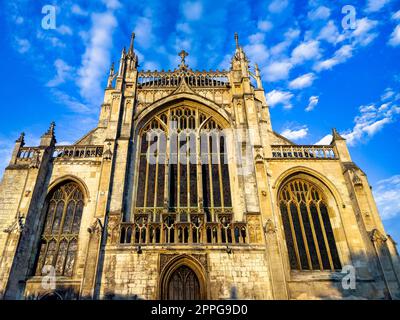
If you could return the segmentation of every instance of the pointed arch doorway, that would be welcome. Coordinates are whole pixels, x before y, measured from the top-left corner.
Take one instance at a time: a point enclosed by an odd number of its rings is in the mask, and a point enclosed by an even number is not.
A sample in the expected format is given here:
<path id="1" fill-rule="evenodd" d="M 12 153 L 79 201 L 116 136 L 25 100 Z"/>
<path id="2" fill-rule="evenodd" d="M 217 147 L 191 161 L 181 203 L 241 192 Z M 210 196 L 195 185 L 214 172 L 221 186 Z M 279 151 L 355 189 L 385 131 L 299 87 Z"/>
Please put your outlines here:
<path id="1" fill-rule="evenodd" d="M 200 300 L 200 288 L 199 281 L 194 271 L 187 266 L 183 265 L 176 269 L 173 273 L 168 281 L 167 287 L 166 298 L 168 300 Z"/>
<path id="2" fill-rule="evenodd" d="M 161 288 L 160 297 L 164 300 L 197 300 L 206 299 L 205 280 L 203 267 L 190 257 L 186 256 L 187 257 L 178 257 L 169 262 L 163 269 L 160 279 L 160 290 Z"/>

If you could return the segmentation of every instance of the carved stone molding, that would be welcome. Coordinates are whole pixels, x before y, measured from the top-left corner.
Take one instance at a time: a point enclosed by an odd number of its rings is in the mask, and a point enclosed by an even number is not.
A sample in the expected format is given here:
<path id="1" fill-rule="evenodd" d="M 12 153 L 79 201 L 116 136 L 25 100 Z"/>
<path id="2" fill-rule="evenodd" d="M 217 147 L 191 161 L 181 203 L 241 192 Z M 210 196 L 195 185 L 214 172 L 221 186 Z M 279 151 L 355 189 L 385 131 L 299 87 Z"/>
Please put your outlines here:
<path id="1" fill-rule="evenodd" d="M 9 234 L 14 233 L 20 233 L 23 231 L 25 224 L 25 218 L 19 211 L 13 222 L 6 228 L 2 231 Z"/>
<path id="2" fill-rule="evenodd" d="M 265 226 L 264 230 L 266 234 L 272 234 L 276 233 L 277 229 L 274 223 L 271 219 L 268 219 L 265 224 Z"/>
<path id="3" fill-rule="evenodd" d="M 192 254 L 184 255 L 176 253 L 172 254 L 160 254 L 160 272 L 162 272 L 166 265 L 173 259 L 179 256 L 183 256 L 181 257 L 188 256 L 193 258 L 197 261 L 203 266 L 205 270 L 208 270 L 207 255 L 208 254 Z"/>

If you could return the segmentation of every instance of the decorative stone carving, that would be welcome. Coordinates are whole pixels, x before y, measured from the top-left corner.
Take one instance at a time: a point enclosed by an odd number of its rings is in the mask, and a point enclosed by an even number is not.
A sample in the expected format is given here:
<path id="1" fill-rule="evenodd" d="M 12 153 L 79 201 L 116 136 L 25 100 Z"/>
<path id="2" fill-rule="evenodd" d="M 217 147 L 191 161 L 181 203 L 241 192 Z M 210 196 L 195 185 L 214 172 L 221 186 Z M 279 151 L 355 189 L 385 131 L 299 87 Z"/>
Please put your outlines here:
<path id="1" fill-rule="evenodd" d="M 265 224 L 264 230 L 266 234 L 271 234 L 276 233 L 277 229 L 274 223 L 271 219 L 268 219 Z"/>
<path id="2" fill-rule="evenodd" d="M 185 255 L 179 254 L 175 253 L 177 254 L 160 254 L 160 272 L 162 272 L 162 271 L 167 264 L 174 258 L 178 257 L 179 256 L 185 257 Z M 188 255 L 188 256 L 193 258 L 203 266 L 205 270 L 208 270 L 207 255 L 205 254 L 190 254 L 192 255 Z"/>
<path id="3" fill-rule="evenodd" d="M 40 159 L 40 155 L 41 155 L 39 150 L 35 150 L 35 151 L 31 159 L 29 166 L 29 168 L 39 168 L 41 162 Z"/>
<path id="4" fill-rule="evenodd" d="M 382 234 L 379 230 L 375 229 L 370 232 L 370 238 L 372 242 L 375 242 L 382 243 L 387 241 L 387 237 Z"/>
<path id="5" fill-rule="evenodd" d="M 103 232 L 104 226 L 102 222 L 99 218 L 96 218 L 90 227 L 88 228 L 88 232 L 91 234 L 96 234 L 96 236 L 102 235 L 101 234 L 102 230 Z"/>
<path id="6" fill-rule="evenodd" d="M 352 174 L 353 174 L 353 178 L 352 181 L 355 186 L 362 186 L 362 181 L 355 171 L 356 170 L 351 170 Z"/>
<path id="7" fill-rule="evenodd" d="M 118 243 L 119 235 L 119 231 L 120 219 L 121 221 L 120 215 L 110 215 L 108 220 L 107 231 L 108 239 L 107 237 L 107 242 L 114 245 Z"/>
<path id="8" fill-rule="evenodd" d="M 108 149 L 104 151 L 103 155 L 103 159 L 109 161 L 113 158 L 112 157 L 113 154 L 111 150 L 111 142 L 108 142 L 107 147 L 108 145 Z"/>
<path id="9" fill-rule="evenodd" d="M 14 233 L 21 233 L 24 228 L 25 224 L 25 218 L 19 211 L 11 225 L 2 231 L 9 234 Z"/>
<path id="10" fill-rule="evenodd" d="M 254 158 L 256 163 L 263 163 L 264 157 L 263 152 L 263 148 L 260 146 L 256 146 L 254 150 L 255 150 L 255 158 Z"/>

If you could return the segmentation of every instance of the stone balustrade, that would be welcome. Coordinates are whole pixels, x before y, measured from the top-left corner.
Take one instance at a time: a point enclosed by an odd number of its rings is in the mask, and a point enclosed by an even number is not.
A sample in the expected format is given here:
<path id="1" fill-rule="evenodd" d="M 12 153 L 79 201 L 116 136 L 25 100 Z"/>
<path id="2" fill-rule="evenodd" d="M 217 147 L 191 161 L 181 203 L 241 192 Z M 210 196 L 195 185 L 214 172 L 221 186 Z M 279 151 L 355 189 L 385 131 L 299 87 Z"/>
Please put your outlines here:
<path id="1" fill-rule="evenodd" d="M 218 216 L 218 221 L 214 222 L 207 222 L 203 214 L 197 214 L 191 215 L 189 221 L 177 221 L 175 214 L 162 214 L 162 221 L 154 222 L 149 219 L 147 215 L 136 215 L 133 222 L 122 222 L 116 225 L 114 229 L 110 232 L 110 242 L 115 244 L 148 245 L 162 244 L 175 245 L 205 244 L 216 245 L 239 244 L 247 244 L 249 239 L 248 235 L 247 224 L 243 222 L 231 222 L 231 215 L 225 214 Z"/>
<path id="2" fill-rule="evenodd" d="M 73 158 L 97 158 L 102 156 L 103 154 L 103 146 L 98 146 L 92 145 L 94 146 L 57 146 L 54 151 L 53 156 L 55 158 L 62 158 L 66 159 Z"/>
<path id="3" fill-rule="evenodd" d="M 338 159 L 333 146 L 328 145 L 275 145 L 271 146 L 272 152 L 272 158 L 280 158 L 309 159 Z"/>
<path id="4" fill-rule="evenodd" d="M 190 70 L 183 72 L 179 69 L 174 71 L 143 71 L 139 72 L 138 81 L 138 87 L 141 88 L 164 87 L 178 87 L 183 78 L 190 87 L 215 87 L 220 88 L 229 87 L 228 71 L 194 71 Z"/>

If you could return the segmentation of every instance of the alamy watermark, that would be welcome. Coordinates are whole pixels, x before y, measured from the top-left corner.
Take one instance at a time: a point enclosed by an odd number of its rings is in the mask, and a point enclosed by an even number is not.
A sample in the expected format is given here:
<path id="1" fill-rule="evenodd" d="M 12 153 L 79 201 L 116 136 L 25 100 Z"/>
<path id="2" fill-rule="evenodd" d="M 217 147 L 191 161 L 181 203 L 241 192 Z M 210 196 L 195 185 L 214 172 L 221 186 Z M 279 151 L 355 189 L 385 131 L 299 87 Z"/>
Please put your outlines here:
<path id="1" fill-rule="evenodd" d="M 46 5 L 42 7 L 42 11 L 40 12 L 45 15 L 42 19 L 41 24 L 42 28 L 46 30 L 55 29 L 56 29 L 56 7 L 52 5 Z"/>

